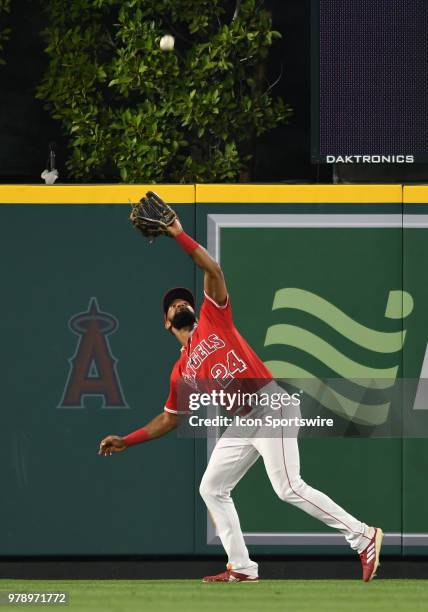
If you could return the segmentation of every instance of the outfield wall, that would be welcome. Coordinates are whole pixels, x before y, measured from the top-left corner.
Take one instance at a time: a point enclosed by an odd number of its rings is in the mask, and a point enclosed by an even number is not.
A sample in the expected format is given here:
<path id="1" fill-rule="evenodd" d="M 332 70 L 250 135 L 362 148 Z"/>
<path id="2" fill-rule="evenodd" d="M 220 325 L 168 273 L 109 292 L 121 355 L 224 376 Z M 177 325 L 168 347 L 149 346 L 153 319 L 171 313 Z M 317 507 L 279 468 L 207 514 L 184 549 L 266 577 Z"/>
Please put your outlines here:
<path id="1" fill-rule="evenodd" d="M 110 433 L 122 434 L 141 426 L 161 410 L 168 393 L 168 376 L 177 354 L 177 343 L 163 330 L 160 301 L 166 288 L 183 284 L 195 290 L 200 303 L 202 276 L 170 239 L 160 239 L 150 246 L 127 222 L 129 200 L 136 201 L 150 186 L 0 186 L 0 224 L 2 256 L 1 351 L 3 399 L 0 412 L 1 462 L 0 556 L 47 555 L 212 554 L 222 551 L 197 490 L 210 451 L 206 441 L 178 439 L 175 434 L 110 458 L 97 456 L 98 440 Z M 397 378 L 428 378 L 423 368 L 428 340 L 428 283 L 425 272 L 428 250 L 428 187 L 392 185 L 357 186 L 207 185 L 158 185 L 155 190 L 175 207 L 187 231 L 208 247 L 223 266 L 238 328 L 277 376 L 287 376 L 287 368 L 298 367 L 317 377 L 337 376 L 343 360 L 375 369 L 394 368 Z M 386 554 L 427 554 L 428 544 L 426 475 L 427 439 L 349 439 L 305 439 L 301 441 L 302 477 L 366 522 L 382 526 L 386 534 Z M 255 552 L 273 554 L 348 553 L 342 537 L 276 498 L 259 461 L 238 485 L 234 495 L 247 541 Z M 387 333 L 401 332 L 403 348 L 395 352 L 381 344 L 370 350 L 326 320 L 324 314 L 297 308 L 273 308 L 275 294 L 290 287 L 320 297 L 347 316 L 348 326 Z M 304 346 L 266 343 L 268 329 L 281 323 L 308 330 L 317 340 Z M 410 295 L 412 306 L 393 318 L 387 316 L 390 291 Z M 426 407 L 409 400 L 423 419 Z M 320 344 L 332 347 L 329 353 L 317 350 Z M 332 350 L 342 361 L 328 358 Z"/>

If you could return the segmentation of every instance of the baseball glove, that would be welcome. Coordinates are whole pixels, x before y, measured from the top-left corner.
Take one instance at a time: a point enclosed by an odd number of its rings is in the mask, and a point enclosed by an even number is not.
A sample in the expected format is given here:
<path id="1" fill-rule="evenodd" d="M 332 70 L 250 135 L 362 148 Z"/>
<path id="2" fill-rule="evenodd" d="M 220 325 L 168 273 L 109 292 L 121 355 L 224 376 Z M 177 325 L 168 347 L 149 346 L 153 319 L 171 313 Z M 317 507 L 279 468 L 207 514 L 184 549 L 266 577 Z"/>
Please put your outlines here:
<path id="1" fill-rule="evenodd" d="M 167 227 L 173 223 L 177 216 L 170 206 L 163 201 L 155 192 L 148 191 L 145 196 L 141 199 L 139 203 L 133 206 L 130 217 L 132 224 L 146 237 L 152 240 L 158 236 L 163 235 L 168 235 Z"/>

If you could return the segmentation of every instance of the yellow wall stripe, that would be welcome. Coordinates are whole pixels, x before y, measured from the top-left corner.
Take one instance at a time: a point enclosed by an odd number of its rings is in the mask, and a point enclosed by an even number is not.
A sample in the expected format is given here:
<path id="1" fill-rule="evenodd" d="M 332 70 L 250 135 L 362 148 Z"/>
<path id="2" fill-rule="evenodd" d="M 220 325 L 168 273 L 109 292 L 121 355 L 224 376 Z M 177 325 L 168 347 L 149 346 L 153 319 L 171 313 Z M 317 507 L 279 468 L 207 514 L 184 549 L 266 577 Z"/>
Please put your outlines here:
<path id="1" fill-rule="evenodd" d="M 416 185 L 414 186 L 404 186 L 403 191 L 403 203 L 428 203 L 428 185 Z"/>
<path id="2" fill-rule="evenodd" d="M 0 185 L 0 203 L 17 204 L 54 204 L 73 203 L 104 204 L 108 203 L 121 204 L 129 204 L 129 200 L 136 202 L 150 189 L 154 190 L 169 203 L 249 203 L 402 203 L 402 185 L 285 185 L 235 184 L 223 185 L 217 184 L 195 185 L 142 185 Z M 428 187 L 404 187 L 408 201 L 428 202 Z"/>
<path id="3" fill-rule="evenodd" d="M 203 203 L 331 203 L 402 203 L 402 185 L 396 185 L 267 185 L 245 184 L 223 185 L 208 184 L 204 185 L 196 185 L 196 202 Z"/>
<path id="4" fill-rule="evenodd" d="M 141 185 L 54 185 L 50 186 L 44 185 L 0 185 L 0 203 L 27 204 L 53 204 L 74 203 L 103 204 L 107 203 L 122 204 L 129 204 L 129 200 L 135 203 L 149 190 L 154 190 L 169 203 L 195 203 L 195 185 Z"/>

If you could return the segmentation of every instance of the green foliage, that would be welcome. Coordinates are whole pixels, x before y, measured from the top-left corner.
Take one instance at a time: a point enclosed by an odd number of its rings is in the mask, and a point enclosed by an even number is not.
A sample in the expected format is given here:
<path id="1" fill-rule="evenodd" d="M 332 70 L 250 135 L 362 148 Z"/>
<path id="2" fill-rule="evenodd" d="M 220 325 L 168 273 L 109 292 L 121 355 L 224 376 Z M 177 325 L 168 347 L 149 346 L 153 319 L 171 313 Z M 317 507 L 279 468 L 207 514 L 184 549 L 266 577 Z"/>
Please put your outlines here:
<path id="1" fill-rule="evenodd" d="M 281 35 L 271 29 L 271 20 L 268 12 L 259 8 L 254 0 L 242 0 L 238 15 L 228 14 L 231 3 L 219 0 L 94 0 L 47 0 L 46 7 L 50 23 L 44 34 L 48 44 L 49 66 L 38 91 L 38 97 L 45 101 L 54 118 L 60 120 L 69 138 L 72 154 L 67 163 L 70 173 L 78 179 L 101 178 L 116 173 L 125 182 L 179 182 L 234 181 L 250 159 L 254 139 L 288 117 L 292 110 L 279 98 L 273 99 L 262 73 L 272 40 Z M 176 49 L 170 52 L 160 51 L 159 40 L 166 32 L 176 36 Z"/>
<path id="2" fill-rule="evenodd" d="M 11 0 L 0 0 L 0 65 L 4 65 L 5 61 L 1 55 L 4 49 L 4 44 L 9 38 L 11 30 L 7 27 L 4 27 L 2 23 L 5 13 L 10 13 L 10 4 Z"/>

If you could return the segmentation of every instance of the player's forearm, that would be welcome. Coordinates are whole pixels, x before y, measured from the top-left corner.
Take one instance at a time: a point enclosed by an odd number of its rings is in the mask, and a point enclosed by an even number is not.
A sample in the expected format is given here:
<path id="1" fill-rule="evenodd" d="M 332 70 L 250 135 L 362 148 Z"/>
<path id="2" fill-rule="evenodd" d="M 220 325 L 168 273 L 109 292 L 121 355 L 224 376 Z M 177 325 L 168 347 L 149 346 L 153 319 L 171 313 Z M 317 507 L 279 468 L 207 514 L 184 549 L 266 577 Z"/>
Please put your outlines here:
<path id="1" fill-rule="evenodd" d="M 180 222 L 177 218 L 172 225 L 168 229 L 170 236 L 174 238 L 181 247 L 193 260 L 197 266 L 207 273 L 214 276 L 221 275 L 221 270 L 219 265 L 211 255 L 196 241 L 184 231 Z"/>
<path id="2" fill-rule="evenodd" d="M 122 438 L 127 446 L 130 446 L 151 440 L 159 438 L 173 430 L 177 425 L 178 416 L 169 413 L 163 412 L 150 421 L 146 426 L 131 433 Z"/>
<path id="3" fill-rule="evenodd" d="M 155 417 L 155 418 L 146 425 L 146 428 L 151 439 L 159 438 L 176 428 L 178 419 L 178 416 L 167 412 L 163 412 Z"/>
<path id="4" fill-rule="evenodd" d="M 222 270 L 220 266 L 203 247 L 199 245 L 197 249 L 192 252 L 191 257 L 196 265 L 205 272 L 205 273 L 213 278 L 223 278 Z"/>
<path id="5" fill-rule="evenodd" d="M 212 298 L 217 304 L 221 305 L 225 304 L 227 297 L 227 291 L 222 271 L 219 265 L 211 255 L 198 243 L 192 238 L 184 232 L 180 223 L 177 218 L 174 223 L 169 228 L 169 233 L 181 247 L 192 259 L 197 266 L 204 271 L 204 290 L 208 296 Z"/>
<path id="6" fill-rule="evenodd" d="M 187 254 L 188 253 L 196 265 L 206 273 L 212 276 L 221 276 L 222 274 L 220 266 L 211 255 L 207 252 L 205 248 L 203 247 L 187 234 L 183 231 L 174 236 L 176 240 Z"/>

